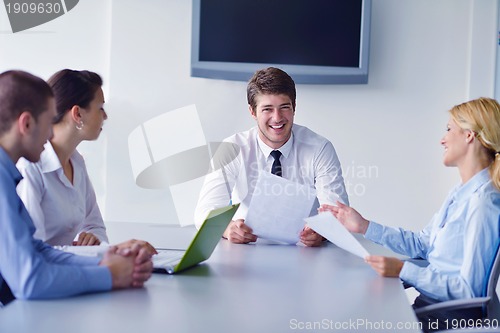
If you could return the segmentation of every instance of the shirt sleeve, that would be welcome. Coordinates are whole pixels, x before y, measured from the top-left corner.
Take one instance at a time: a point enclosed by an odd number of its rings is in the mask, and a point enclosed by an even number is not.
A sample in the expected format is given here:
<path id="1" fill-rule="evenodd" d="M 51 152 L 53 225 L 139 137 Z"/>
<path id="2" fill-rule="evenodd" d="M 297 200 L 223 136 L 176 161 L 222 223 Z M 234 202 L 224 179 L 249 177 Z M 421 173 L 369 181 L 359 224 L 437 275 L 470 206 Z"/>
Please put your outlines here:
<path id="1" fill-rule="evenodd" d="M 465 278 L 461 275 L 453 275 L 440 272 L 430 265 L 426 267 L 421 267 L 409 262 L 405 262 L 400 273 L 400 278 L 407 283 L 411 285 L 421 293 L 427 296 L 440 301 L 444 301 L 452 299 L 457 299 L 470 298 L 474 296 Z"/>
<path id="2" fill-rule="evenodd" d="M 429 247 L 430 232 L 433 226 L 433 222 L 429 223 L 424 229 L 417 234 L 411 231 L 403 230 L 405 229 L 383 226 L 371 220 L 365 234 L 365 238 L 390 249 L 395 252 L 414 258 L 418 258 L 427 259 L 427 255 Z"/>
<path id="3" fill-rule="evenodd" d="M 32 220 L 36 227 L 35 238 L 42 239 L 46 239 L 47 237 L 45 217 L 41 204 L 44 191 L 44 187 L 41 172 L 36 164 L 25 161 L 25 163 L 20 162 L 17 166 L 24 179 L 17 185 L 17 192 L 24 204 Z"/>
<path id="4" fill-rule="evenodd" d="M 28 214 L 17 194 L 13 186 L 10 195 L 7 189 L 2 189 L 3 193 L 0 197 L 0 242 L 0 264 L 2 277 L 7 283 L 16 297 L 22 299 L 56 298 L 70 296 L 83 293 L 108 290 L 112 288 L 111 273 L 107 267 L 98 266 L 97 258 L 81 258 L 73 255 L 61 253 L 42 242 L 34 239 L 32 235 L 35 229 Z"/>
<path id="5" fill-rule="evenodd" d="M 216 208 L 222 207 L 230 204 L 232 191 L 235 186 L 237 177 L 240 173 L 240 166 L 242 166 L 241 153 L 234 157 L 235 152 L 233 150 L 236 145 L 232 144 L 228 144 L 227 146 L 223 146 L 223 149 L 217 151 L 212 160 L 212 167 L 214 171 L 205 176 L 204 182 L 200 194 L 195 213 L 195 224 L 198 229 L 210 211 Z"/>
<path id="6" fill-rule="evenodd" d="M 327 142 L 322 148 L 314 161 L 315 167 L 315 186 L 320 204 L 336 204 L 337 199 L 335 194 L 339 197 L 344 204 L 349 205 L 349 201 L 343 178 L 341 165 L 335 150 L 331 142 Z"/>
<path id="7" fill-rule="evenodd" d="M 403 281 L 409 284 L 423 294 L 434 299 L 442 301 L 457 298 L 467 298 L 472 297 L 470 290 L 462 276 L 446 274 L 437 270 L 431 264 L 425 267 L 421 267 L 408 261 L 405 261 L 399 276 Z M 427 259 L 427 255 L 429 247 L 429 237 L 432 223 L 419 233 L 416 233 L 398 228 L 387 227 L 371 221 L 365 235 L 366 238 L 384 246 L 398 253 L 414 258 L 420 258 Z"/>

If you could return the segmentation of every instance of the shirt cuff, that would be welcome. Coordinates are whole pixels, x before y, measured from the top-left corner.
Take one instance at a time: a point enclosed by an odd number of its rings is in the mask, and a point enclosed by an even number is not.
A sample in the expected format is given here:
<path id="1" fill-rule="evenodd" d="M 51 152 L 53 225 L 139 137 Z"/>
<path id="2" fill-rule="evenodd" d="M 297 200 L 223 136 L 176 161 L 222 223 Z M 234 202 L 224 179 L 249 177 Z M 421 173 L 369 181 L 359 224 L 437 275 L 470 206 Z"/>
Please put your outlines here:
<path id="1" fill-rule="evenodd" d="M 382 237 L 383 231 L 383 226 L 373 221 L 370 221 L 367 229 L 364 236 L 367 239 L 375 242 L 378 243 Z"/>
<path id="2" fill-rule="evenodd" d="M 111 272 L 109 268 L 105 266 L 87 266 L 83 267 L 87 274 L 87 279 L 89 291 L 107 291 L 112 289 L 112 276 Z"/>

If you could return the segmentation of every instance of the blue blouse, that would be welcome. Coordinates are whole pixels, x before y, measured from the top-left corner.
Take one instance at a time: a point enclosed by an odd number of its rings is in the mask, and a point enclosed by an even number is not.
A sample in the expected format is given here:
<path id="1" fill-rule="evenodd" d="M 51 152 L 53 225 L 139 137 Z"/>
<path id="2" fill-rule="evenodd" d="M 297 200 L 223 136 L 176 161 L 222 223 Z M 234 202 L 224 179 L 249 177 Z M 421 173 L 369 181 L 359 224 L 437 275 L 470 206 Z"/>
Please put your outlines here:
<path id="1" fill-rule="evenodd" d="M 488 169 L 484 169 L 472 177 L 467 183 L 455 187 L 449 194 L 441 208 L 434 216 L 429 224 L 421 231 L 417 233 L 397 228 L 387 227 L 371 221 L 364 237 L 385 246 L 396 252 L 414 258 L 422 258 L 428 260 L 428 267 L 421 267 L 409 262 L 405 262 L 400 273 L 400 278 L 423 294 L 439 301 L 477 297 L 482 296 L 483 289 L 487 281 L 487 274 L 500 239 L 500 193 L 494 186 L 489 176 Z"/>

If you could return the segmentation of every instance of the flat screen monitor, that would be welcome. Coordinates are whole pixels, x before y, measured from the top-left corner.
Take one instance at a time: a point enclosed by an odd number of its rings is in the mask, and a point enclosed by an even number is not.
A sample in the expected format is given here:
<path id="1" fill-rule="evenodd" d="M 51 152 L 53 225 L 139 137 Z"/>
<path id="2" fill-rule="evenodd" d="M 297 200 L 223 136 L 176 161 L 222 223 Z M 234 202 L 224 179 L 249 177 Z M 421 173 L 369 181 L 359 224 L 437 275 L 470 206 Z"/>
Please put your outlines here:
<path id="1" fill-rule="evenodd" d="M 368 76 L 371 0 L 193 0 L 191 76 L 215 79 L 248 81 L 256 70 L 271 66 L 281 68 L 291 75 L 296 83 L 315 84 L 363 84 L 368 82 Z"/>

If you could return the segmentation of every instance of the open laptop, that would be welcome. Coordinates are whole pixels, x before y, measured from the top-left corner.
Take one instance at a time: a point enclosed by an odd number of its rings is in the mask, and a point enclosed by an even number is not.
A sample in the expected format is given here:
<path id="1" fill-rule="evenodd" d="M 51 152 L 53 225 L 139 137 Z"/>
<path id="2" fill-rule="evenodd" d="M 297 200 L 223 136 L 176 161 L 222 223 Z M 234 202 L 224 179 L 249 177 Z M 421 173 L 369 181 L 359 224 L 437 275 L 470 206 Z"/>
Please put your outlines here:
<path id="1" fill-rule="evenodd" d="M 153 256 L 153 264 L 154 268 L 153 272 L 161 273 L 174 274 L 196 265 L 206 260 L 210 257 L 239 206 L 239 204 L 232 205 L 212 210 L 208 215 L 186 250 L 157 249 L 158 254 Z"/>

